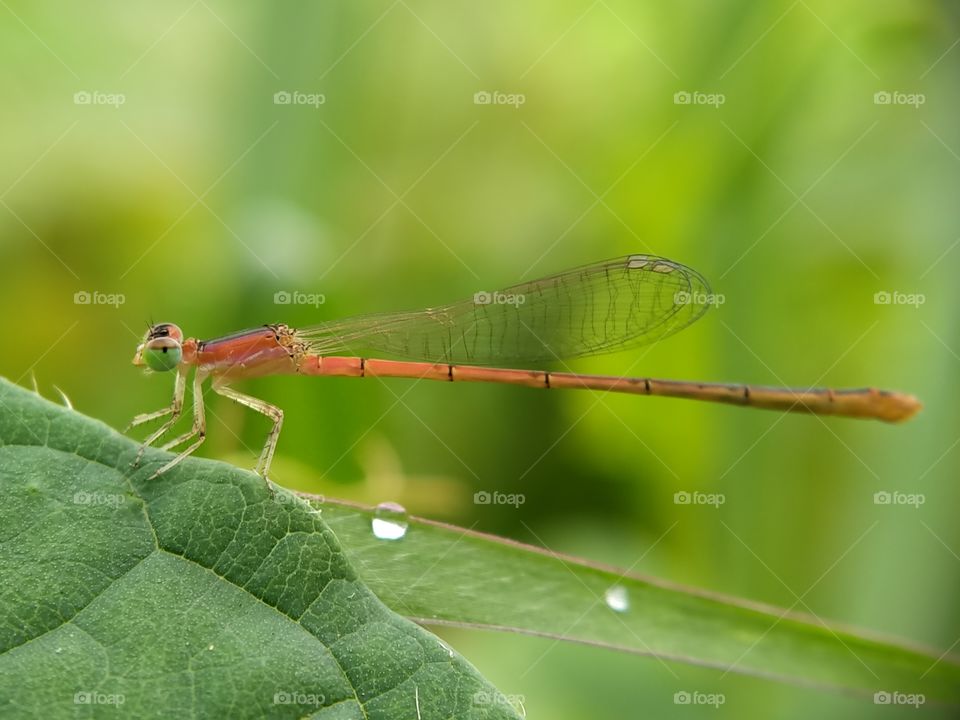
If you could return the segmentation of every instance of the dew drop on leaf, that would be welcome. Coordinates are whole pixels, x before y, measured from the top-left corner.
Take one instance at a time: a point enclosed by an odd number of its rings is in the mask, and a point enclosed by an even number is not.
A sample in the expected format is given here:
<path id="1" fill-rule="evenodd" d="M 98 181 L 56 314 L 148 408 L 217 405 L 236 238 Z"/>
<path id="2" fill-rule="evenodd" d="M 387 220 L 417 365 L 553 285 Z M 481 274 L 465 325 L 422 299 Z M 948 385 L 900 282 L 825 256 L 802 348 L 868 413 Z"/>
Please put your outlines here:
<path id="1" fill-rule="evenodd" d="M 383 540 L 397 540 L 404 537 L 408 528 L 407 514 L 405 508 L 396 503 L 386 502 L 378 505 L 371 523 L 374 536 Z"/>
<path id="2" fill-rule="evenodd" d="M 614 585 L 607 589 L 604 595 L 604 600 L 609 608 L 617 612 L 624 612 L 628 610 L 630 606 L 629 596 L 625 587 L 618 585 Z"/>

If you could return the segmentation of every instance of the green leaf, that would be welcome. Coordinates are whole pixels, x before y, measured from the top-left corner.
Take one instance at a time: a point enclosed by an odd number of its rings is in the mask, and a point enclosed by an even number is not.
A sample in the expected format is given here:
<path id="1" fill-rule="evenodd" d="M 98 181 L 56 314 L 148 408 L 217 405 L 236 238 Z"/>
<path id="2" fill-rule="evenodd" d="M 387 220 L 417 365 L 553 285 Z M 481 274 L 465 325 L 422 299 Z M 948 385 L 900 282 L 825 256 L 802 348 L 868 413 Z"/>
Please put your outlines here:
<path id="1" fill-rule="evenodd" d="M 158 479 L 147 479 L 169 455 L 152 450 L 138 469 L 130 469 L 137 445 L 101 424 L 0 380 L 0 578 L 0 714 L 4 717 L 71 717 L 121 712 L 135 717 L 312 717 L 328 719 L 465 718 L 517 718 L 513 709 L 469 664 L 425 630 L 387 609 L 357 576 L 334 535 L 309 505 L 283 490 L 272 496 L 261 478 L 220 463 L 191 459 Z"/>
<path id="2" fill-rule="evenodd" d="M 711 594 L 549 553 L 537 548 L 430 521 L 408 518 L 408 529 L 401 542 L 381 543 L 370 537 L 371 510 L 332 502 L 312 501 L 347 549 L 347 555 L 369 587 L 391 608 L 422 623 L 450 624 L 514 631 L 591 644 L 788 682 L 856 693 L 872 701 L 874 693 L 922 694 L 926 703 L 960 705 L 960 659 L 937 650 L 910 647 L 907 643 L 844 627 L 827 625 L 812 617 L 764 605 Z"/>

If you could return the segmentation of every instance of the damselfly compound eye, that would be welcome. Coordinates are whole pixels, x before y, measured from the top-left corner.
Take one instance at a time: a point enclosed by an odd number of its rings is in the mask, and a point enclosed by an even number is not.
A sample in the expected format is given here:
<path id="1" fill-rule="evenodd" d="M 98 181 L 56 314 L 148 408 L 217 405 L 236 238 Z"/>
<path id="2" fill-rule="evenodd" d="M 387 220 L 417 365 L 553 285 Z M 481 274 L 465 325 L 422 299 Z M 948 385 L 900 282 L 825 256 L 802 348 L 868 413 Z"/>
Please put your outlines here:
<path id="1" fill-rule="evenodd" d="M 159 372 L 172 370 L 178 366 L 182 358 L 182 351 L 180 343 L 171 337 L 158 337 L 145 343 L 141 352 L 142 361 L 152 370 Z"/>

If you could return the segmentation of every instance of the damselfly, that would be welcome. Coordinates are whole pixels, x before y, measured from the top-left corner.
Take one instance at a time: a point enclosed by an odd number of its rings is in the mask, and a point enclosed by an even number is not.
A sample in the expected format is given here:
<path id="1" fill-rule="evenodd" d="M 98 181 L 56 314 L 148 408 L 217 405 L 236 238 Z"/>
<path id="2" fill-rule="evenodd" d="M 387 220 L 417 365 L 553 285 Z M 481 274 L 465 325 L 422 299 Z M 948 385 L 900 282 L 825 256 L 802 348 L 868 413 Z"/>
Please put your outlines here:
<path id="1" fill-rule="evenodd" d="M 397 377 L 432 380 L 496 382 L 549 389 L 578 388 L 609 392 L 689 398 L 758 408 L 875 419 L 896 422 L 910 418 L 922 405 L 911 395 L 876 389 L 787 388 L 605 376 L 543 370 L 507 369 L 509 365 L 529 365 L 617 351 L 655 342 L 690 325 L 707 311 L 712 295 L 706 279 L 687 266 L 653 255 L 633 255 L 578 268 L 494 292 L 480 292 L 465 301 L 417 311 L 370 314 L 326 322 L 300 330 L 281 324 L 269 325 L 210 340 L 185 339 L 179 327 L 165 322 L 150 327 L 132 362 L 155 371 L 175 371 L 174 395 L 170 407 L 136 416 L 131 426 L 162 418 L 167 420 L 145 439 L 139 456 L 173 427 L 182 412 L 188 375 L 193 368 L 193 428 L 161 446 L 167 450 L 192 442 L 154 474 L 164 473 L 197 449 L 204 441 L 206 430 L 202 384 L 210 378 L 212 390 L 269 417 L 274 422 L 255 469 L 266 478 L 283 422 L 283 410 L 265 401 L 239 392 L 230 386 L 236 380 L 274 374 L 365 377 Z M 370 353 L 388 355 L 396 359 L 370 358 Z"/>

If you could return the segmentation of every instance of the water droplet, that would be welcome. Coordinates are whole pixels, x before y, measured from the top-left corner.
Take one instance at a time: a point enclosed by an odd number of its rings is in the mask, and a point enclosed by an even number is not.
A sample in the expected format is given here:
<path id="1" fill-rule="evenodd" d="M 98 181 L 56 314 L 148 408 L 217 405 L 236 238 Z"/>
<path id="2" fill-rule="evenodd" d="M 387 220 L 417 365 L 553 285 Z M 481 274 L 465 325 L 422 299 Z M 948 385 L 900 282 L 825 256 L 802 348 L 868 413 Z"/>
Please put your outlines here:
<path id="1" fill-rule="evenodd" d="M 605 602 L 609 608 L 617 612 L 624 612 L 628 610 L 630 606 L 629 596 L 625 587 L 618 585 L 614 585 L 607 589 L 604 595 Z"/>
<path id="2" fill-rule="evenodd" d="M 395 502 L 386 502 L 378 505 L 375 512 L 375 516 L 370 523 L 375 537 L 384 540 L 397 540 L 404 537 L 408 528 L 407 514 L 405 508 Z"/>
<path id="3" fill-rule="evenodd" d="M 62 653 L 62 647 L 58 647 L 55 649 L 55 653 L 58 654 Z"/>

